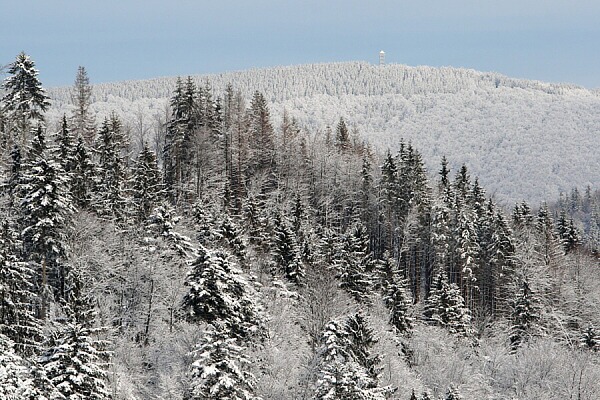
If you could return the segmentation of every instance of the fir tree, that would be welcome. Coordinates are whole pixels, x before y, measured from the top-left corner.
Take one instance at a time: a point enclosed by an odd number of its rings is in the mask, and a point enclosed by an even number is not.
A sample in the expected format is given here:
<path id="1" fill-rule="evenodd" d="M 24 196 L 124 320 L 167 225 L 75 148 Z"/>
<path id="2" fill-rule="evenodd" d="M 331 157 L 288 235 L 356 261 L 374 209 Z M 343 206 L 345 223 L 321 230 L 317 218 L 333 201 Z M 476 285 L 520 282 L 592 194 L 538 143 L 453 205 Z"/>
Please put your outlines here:
<path id="1" fill-rule="evenodd" d="M 14 350 L 12 341 L 7 337 L 0 333 L 0 399 L 6 400 L 29 399 L 34 399 L 35 391 L 32 380 L 25 362 Z"/>
<path id="2" fill-rule="evenodd" d="M 534 294 L 530 288 L 526 279 L 522 284 L 520 291 L 513 303 L 512 320 L 512 324 L 510 328 L 510 336 L 509 336 L 512 352 L 516 351 L 519 346 L 534 334 L 536 321 L 539 319 L 538 301 Z"/>
<path id="3" fill-rule="evenodd" d="M 246 250 L 247 246 L 241 231 L 237 225 L 227 213 L 223 219 L 218 230 L 218 235 L 220 236 L 221 240 L 226 247 L 230 249 L 232 253 L 236 256 L 242 266 L 246 266 L 246 256 L 247 258 Z"/>
<path id="4" fill-rule="evenodd" d="M 259 172 L 264 172 L 273 168 L 275 161 L 274 132 L 270 119 L 270 114 L 266 100 L 262 93 L 256 91 L 253 96 L 248 114 L 249 128 L 249 137 L 250 157 L 249 162 L 250 174 L 253 175 Z"/>
<path id="5" fill-rule="evenodd" d="M 274 221 L 274 234 L 272 247 L 274 261 L 276 268 L 282 271 L 287 279 L 294 283 L 299 284 L 302 280 L 305 274 L 303 265 L 301 259 L 297 241 L 294 233 L 286 221 L 278 214 Z"/>
<path id="6" fill-rule="evenodd" d="M 133 214 L 138 221 L 143 221 L 147 219 L 154 208 L 161 201 L 163 193 L 161 173 L 158 167 L 155 154 L 151 151 L 146 143 L 144 143 L 142 150 L 138 156 L 133 168 L 131 180 L 131 187 L 133 207 Z"/>
<path id="7" fill-rule="evenodd" d="M 51 283 L 59 295 L 64 296 L 66 271 L 64 262 L 66 257 L 65 230 L 68 225 L 68 217 L 74 210 L 71 197 L 67 190 L 68 181 L 64 171 L 58 163 L 53 160 L 46 146 L 44 130 L 38 129 L 30 147 L 29 159 L 23 173 L 19 188 L 21 194 L 20 215 L 21 234 L 26 260 L 37 262 L 40 266 L 38 287 L 39 293 L 46 290 L 49 276 Z M 40 313 L 44 317 L 46 299 L 43 295 Z"/>
<path id="8" fill-rule="evenodd" d="M 446 395 L 445 400 L 462 400 L 462 397 L 459 392 L 457 388 L 453 385 L 451 385 L 448 389 Z"/>
<path id="9" fill-rule="evenodd" d="M 409 334 L 413 325 L 413 321 L 410 315 L 410 301 L 406 292 L 406 281 L 401 277 L 397 271 L 392 271 L 391 280 L 388 282 L 384 299 L 387 307 L 390 311 L 390 317 L 389 321 L 399 334 Z"/>
<path id="10" fill-rule="evenodd" d="M 347 126 L 343 118 L 340 119 L 336 128 L 335 139 L 335 144 L 339 151 L 343 152 L 350 150 L 350 142 L 349 131 Z"/>
<path id="11" fill-rule="evenodd" d="M 98 155 L 98 185 L 96 194 L 98 198 L 97 205 L 101 214 L 110 216 L 118 221 L 122 221 L 124 217 L 125 200 L 124 195 L 125 171 L 125 161 L 121 154 L 126 144 L 123 134 L 120 120 L 114 113 L 110 118 L 106 118 L 103 123 L 98 134 L 96 150 Z"/>
<path id="12" fill-rule="evenodd" d="M 66 173 L 70 175 L 74 171 L 76 163 L 76 147 L 75 141 L 65 115 L 62 116 L 61 126 L 56 138 L 56 141 L 58 145 L 57 154 L 57 159 Z"/>
<path id="13" fill-rule="evenodd" d="M 235 338 L 229 337 L 223 330 L 213 329 L 206 332 L 192 354 L 194 360 L 191 370 L 191 386 L 188 393 L 183 397 L 187 400 L 257 400 L 261 399 L 253 394 L 253 388 L 255 380 L 254 376 L 248 371 L 250 362 L 243 354 L 244 348 L 238 345 Z"/>
<path id="14" fill-rule="evenodd" d="M 41 357 L 40 361 L 48 378 L 64 397 L 75 400 L 94 399 L 98 400 L 110 398 L 107 380 L 106 365 L 108 358 L 108 354 L 103 348 L 105 344 L 92 339 L 92 335 L 97 333 L 99 329 L 93 328 L 94 313 L 90 298 L 84 294 L 79 278 L 74 275 L 74 277 L 65 309 L 67 318 L 53 334 L 48 344 L 48 348 Z"/>
<path id="15" fill-rule="evenodd" d="M 2 113 L 12 127 L 9 133 L 11 139 L 17 139 L 17 143 L 24 144 L 31 127 L 44 121 L 43 113 L 50 107 L 49 99 L 38 78 L 38 72 L 35 68 L 35 64 L 28 55 L 22 52 L 16 57 L 14 62 L 10 64 L 8 70 L 9 76 L 4 80 L 3 87 L 6 92 L 1 101 Z"/>
<path id="16" fill-rule="evenodd" d="M 378 355 L 371 355 L 372 348 L 378 341 L 375 336 L 373 329 L 368 324 L 366 317 L 360 311 L 346 318 L 344 325 L 344 329 L 346 336 L 348 350 L 354 359 L 367 373 L 373 380 L 372 387 L 376 387 L 379 379 L 381 357 Z"/>
<path id="17" fill-rule="evenodd" d="M 253 290 L 249 283 L 243 278 L 240 270 L 230 262 L 226 254 L 222 252 L 210 252 L 204 248 L 200 248 L 197 257 L 193 262 L 185 283 L 189 288 L 182 301 L 182 306 L 186 318 L 192 322 L 204 322 L 230 330 L 232 336 L 241 339 L 247 339 L 252 336 L 261 336 L 265 333 L 260 310 L 253 297 Z"/>
<path id="18" fill-rule="evenodd" d="M 6 221 L 0 227 L 0 333 L 5 335 L 14 342 L 16 351 L 25 356 L 30 356 L 37 351 L 41 337 L 41 328 L 38 321 L 33 314 L 32 310 L 35 299 L 32 282 L 33 278 L 33 272 L 26 263 L 19 260 L 15 236 Z"/>
<path id="19" fill-rule="evenodd" d="M 464 304 L 464 300 L 457 285 L 448 283 L 444 275 L 440 274 L 437 279 L 436 286 L 427 301 L 426 309 L 426 313 L 434 323 L 445 328 L 451 333 L 466 336 L 470 333 L 470 324 L 471 318 L 469 309 Z"/>

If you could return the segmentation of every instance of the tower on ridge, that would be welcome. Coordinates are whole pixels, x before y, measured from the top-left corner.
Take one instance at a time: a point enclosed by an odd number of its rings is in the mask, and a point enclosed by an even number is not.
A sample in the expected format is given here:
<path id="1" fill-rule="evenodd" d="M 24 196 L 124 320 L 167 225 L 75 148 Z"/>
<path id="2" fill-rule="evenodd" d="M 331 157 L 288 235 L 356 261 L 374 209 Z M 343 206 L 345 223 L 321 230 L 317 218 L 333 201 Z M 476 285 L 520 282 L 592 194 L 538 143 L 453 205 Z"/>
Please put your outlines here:
<path id="1" fill-rule="evenodd" d="M 379 64 L 380 66 L 385 65 L 385 53 L 382 49 L 379 54 Z"/>

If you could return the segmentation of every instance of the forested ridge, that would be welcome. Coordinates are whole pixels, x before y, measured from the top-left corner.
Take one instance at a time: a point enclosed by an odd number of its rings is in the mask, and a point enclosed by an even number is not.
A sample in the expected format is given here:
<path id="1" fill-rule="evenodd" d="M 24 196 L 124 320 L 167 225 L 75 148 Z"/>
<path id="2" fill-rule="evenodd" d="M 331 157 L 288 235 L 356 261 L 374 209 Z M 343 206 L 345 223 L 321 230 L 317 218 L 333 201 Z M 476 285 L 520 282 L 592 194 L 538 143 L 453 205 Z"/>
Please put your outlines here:
<path id="1" fill-rule="evenodd" d="M 428 172 L 420 148 L 401 140 L 397 151 L 381 152 L 364 141 L 345 115 L 338 115 L 332 128 L 304 125 L 285 111 L 276 125 L 266 96 L 260 91 L 245 93 L 228 83 L 219 89 L 187 77 L 178 79 L 169 97 L 168 117 L 149 135 L 142 126 L 138 133 L 116 111 L 100 118 L 93 113 L 93 89 L 82 66 L 68 95 L 72 104 L 56 126 L 45 118 L 51 105 L 31 58 L 21 52 L 7 70 L 0 110 L 1 153 L 2 157 L 0 251 L 0 399 L 585 399 L 600 398 L 600 273 L 600 192 L 595 188 L 575 189 L 555 203 L 518 203 L 508 210 L 495 202 L 466 164 L 454 169 L 443 156 L 435 171 Z"/>
<path id="2" fill-rule="evenodd" d="M 220 92 L 230 83 L 248 100 L 257 89 L 264 95 L 269 105 L 273 123 L 280 126 L 285 112 L 310 132 L 324 131 L 328 125 L 334 130 L 340 116 L 379 152 L 399 152 L 402 137 L 420 151 L 428 171 L 437 171 L 441 156 L 446 156 L 451 167 L 456 171 L 465 163 L 497 202 L 509 208 L 516 202 L 524 200 L 537 204 L 571 190 L 575 185 L 581 189 L 600 181 L 600 159 L 596 150 L 600 123 L 597 111 L 600 106 L 599 92 L 572 85 L 549 83 L 510 78 L 500 74 L 448 67 L 409 66 L 396 64 L 374 65 L 364 62 L 345 62 L 268 68 L 218 74 L 191 76 L 196 85 Z M 115 111 L 135 136 L 151 138 L 170 117 L 169 100 L 176 85 L 176 77 L 146 80 L 96 84 L 93 91 L 91 108 L 100 120 Z M 54 105 L 47 113 L 48 121 L 54 121 L 71 112 L 70 87 L 50 88 L 48 92 Z"/>

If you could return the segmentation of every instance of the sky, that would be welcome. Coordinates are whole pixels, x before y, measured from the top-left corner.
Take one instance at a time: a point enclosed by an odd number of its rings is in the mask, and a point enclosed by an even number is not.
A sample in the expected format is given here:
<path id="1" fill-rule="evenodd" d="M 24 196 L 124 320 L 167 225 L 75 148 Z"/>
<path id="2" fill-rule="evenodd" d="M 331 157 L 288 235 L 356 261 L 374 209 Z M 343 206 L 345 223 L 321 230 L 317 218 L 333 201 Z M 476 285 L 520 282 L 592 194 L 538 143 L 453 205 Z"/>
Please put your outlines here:
<path id="1" fill-rule="evenodd" d="M 410 65 L 451 66 L 498 72 L 512 77 L 578 84 L 590 88 L 600 88 L 600 0 L 401 0 L 303 0 L 299 1 L 283 0 L 102 0 L 0 0 L 0 65 L 7 65 L 21 50 L 32 56 L 40 72 L 40 78 L 45 86 L 72 85 L 78 65 L 85 66 L 92 83 L 223 72 L 275 66 L 342 61 L 366 61 L 377 63 L 380 49 L 386 51 L 386 62 Z"/>

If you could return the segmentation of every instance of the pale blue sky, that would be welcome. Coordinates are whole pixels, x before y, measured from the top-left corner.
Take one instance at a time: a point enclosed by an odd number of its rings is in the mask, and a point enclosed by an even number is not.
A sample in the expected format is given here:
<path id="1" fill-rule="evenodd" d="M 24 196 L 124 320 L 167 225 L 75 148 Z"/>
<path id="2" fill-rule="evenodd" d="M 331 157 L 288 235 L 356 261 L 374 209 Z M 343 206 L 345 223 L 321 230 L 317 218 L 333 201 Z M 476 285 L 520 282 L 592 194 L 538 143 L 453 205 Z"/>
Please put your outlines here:
<path id="1" fill-rule="evenodd" d="M 8 64 L 21 49 L 30 54 L 37 64 L 43 83 L 47 86 L 72 84 L 78 64 L 85 66 L 93 82 L 99 82 L 230 71 L 259 67 L 319 62 L 360 60 L 377 62 L 379 49 L 386 50 L 388 62 L 412 65 L 453 66 L 498 72 L 514 77 L 573 83 L 592 88 L 600 87 L 600 1 L 596 0 L 519 0 L 373 0 L 320 0 L 286 1 L 264 0 L 227 1 L 181 0 L 61 0 L 0 0 L 0 64 Z"/>

